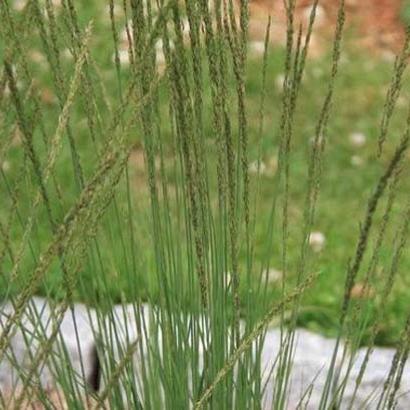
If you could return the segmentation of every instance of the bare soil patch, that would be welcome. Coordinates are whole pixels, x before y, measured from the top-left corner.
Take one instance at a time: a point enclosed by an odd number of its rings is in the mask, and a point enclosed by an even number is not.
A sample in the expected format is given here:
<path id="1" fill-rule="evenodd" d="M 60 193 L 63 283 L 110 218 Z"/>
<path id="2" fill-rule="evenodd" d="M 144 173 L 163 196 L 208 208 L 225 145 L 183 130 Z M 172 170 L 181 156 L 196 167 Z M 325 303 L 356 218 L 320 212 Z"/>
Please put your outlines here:
<path id="1" fill-rule="evenodd" d="M 345 0 L 346 8 L 346 27 L 355 30 L 357 34 L 354 41 L 354 46 L 366 48 L 376 53 L 382 53 L 387 50 L 397 51 L 400 47 L 404 38 L 405 29 L 400 19 L 401 0 Z M 271 42 L 284 44 L 286 32 L 286 14 L 282 0 L 251 0 L 250 5 L 250 36 L 252 41 L 259 41 L 264 38 L 266 23 L 269 15 L 272 16 Z M 319 55 L 326 47 L 334 29 L 340 0 L 320 0 L 319 3 L 312 45 L 311 56 Z M 313 0 L 300 0 L 296 2 L 295 27 L 301 24 L 306 27 L 308 20 Z"/>

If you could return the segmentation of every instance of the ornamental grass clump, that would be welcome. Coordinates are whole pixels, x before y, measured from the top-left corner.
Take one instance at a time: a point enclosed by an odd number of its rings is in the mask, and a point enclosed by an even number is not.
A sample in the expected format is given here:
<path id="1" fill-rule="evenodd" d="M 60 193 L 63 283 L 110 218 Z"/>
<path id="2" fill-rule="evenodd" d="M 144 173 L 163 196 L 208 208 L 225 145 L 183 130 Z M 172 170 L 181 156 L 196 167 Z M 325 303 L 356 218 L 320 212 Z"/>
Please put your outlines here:
<path id="1" fill-rule="evenodd" d="M 77 3 L 72 0 L 30 0 L 26 2 L 0 1 L 0 53 L 2 64 L 0 79 L 0 159 L 1 180 L 0 243 L 1 295 L 14 307 L 1 325 L 0 361 L 12 364 L 16 382 L 9 391 L 0 391 L 3 408 L 22 408 L 29 400 L 47 408 L 146 408 L 283 409 L 298 403 L 289 403 L 292 369 L 297 343 L 295 334 L 306 299 L 324 274 L 314 261 L 332 245 L 313 253 L 309 243 L 315 230 L 323 178 L 326 174 L 328 136 L 338 90 L 345 21 L 345 1 L 339 0 L 326 85 L 314 120 L 314 138 L 305 145 L 302 182 L 294 170 L 299 157 L 300 112 L 305 110 L 304 83 L 319 0 L 314 0 L 306 25 L 297 25 L 296 0 L 285 0 L 286 42 L 282 55 L 283 88 L 270 107 L 271 28 L 274 20 L 267 16 L 263 56 L 255 74 L 248 57 L 249 5 L 247 0 L 117 1 Z M 399 207 L 398 195 L 406 171 L 410 129 L 410 110 L 399 139 L 389 137 L 408 64 L 410 33 L 407 29 L 404 46 L 395 61 L 378 132 L 378 154 L 384 169 L 375 178 L 361 217 L 354 251 L 347 258 L 335 330 L 335 346 L 317 408 L 340 408 L 357 351 L 366 337 L 368 347 L 349 404 L 352 409 L 382 325 L 407 243 L 410 214 L 409 202 Z M 95 383 L 90 383 L 84 360 L 77 369 L 69 356 L 74 346 L 62 337 L 61 325 L 69 316 L 74 323 L 73 341 L 81 356 L 82 344 L 75 311 L 78 300 L 85 303 L 98 366 Z M 377 408 L 394 408 L 409 350 L 410 311 L 400 336 L 396 354 L 378 400 Z M 280 350 L 272 352 L 274 367 L 267 370 L 261 360 L 266 333 L 273 321 L 280 325 Z M 32 297 L 40 293 L 53 302 L 48 324 L 42 323 L 42 314 L 33 308 Z M 275 170 L 265 176 L 260 172 L 267 139 L 276 148 Z M 12 351 L 18 336 L 29 353 L 28 364 L 18 360 Z M 248 84 L 252 75 L 258 79 L 256 100 L 249 97 Z M 300 403 L 308 402 L 317 376 L 312 374 L 310 389 L 301 392 Z M 280 270 L 280 279 L 268 281 L 273 259 Z M 384 302 L 380 305 L 365 297 L 368 288 Z M 46 368 L 54 381 L 52 388 L 42 382 Z M 364 293 L 353 299 L 352 291 L 358 283 Z M 295 187 L 302 198 L 295 213 Z M 271 391 L 272 403 L 266 403 L 267 391 Z M 267 113 L 277 112 L 274 124 Z M 36 67 L 31 56 L 43 62 Z M 62 397 L 56 405 L 54 391 Z M 375 276 L 380 267 L 382 278 Z"/>

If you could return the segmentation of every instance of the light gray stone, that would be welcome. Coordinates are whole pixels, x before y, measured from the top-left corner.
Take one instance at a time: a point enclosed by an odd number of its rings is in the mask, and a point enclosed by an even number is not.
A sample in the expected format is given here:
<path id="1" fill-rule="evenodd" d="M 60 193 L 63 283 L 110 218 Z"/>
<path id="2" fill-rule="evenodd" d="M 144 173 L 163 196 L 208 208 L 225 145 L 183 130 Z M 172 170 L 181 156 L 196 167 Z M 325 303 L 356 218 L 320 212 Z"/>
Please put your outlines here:
<path id="1" fill-rule="evenodd" d="M 288 409 L 295 409 L 300 403 L 302 397 L 304 397 L 302 408 L 314 410 L 318 408 L 326 381 L 336 341 L 333 339 L 329 339 L 305 330 L 300 329 L 295 332 L 295 347 L 291 374 L 289 382 L 290 387 L 287 394 L 288 400 Z M 348 377 L 342 401 L 339 405 L 339 409 L 376 409 L 379 398 L 383 390 L 383 386 L 389 372 L 395 351 L 394 349 L 380 348 L 375 348 L 369 359 L 362 381 L 355 395 L 354 394 L 356 382 L 364 358 L 366 354 L 366 347 L 359 350 L 352 361 L 351 371 L 347 372 L 349 357 L 341 364 L 342 355 L 344 346 L 340 344 L 336 362 L 336 373 L 340 372 L 338 381 L 335 386 L 339 386 L 344 376 Z M 276 329 L 270 329 L 266 335 L 262 356 L 265 372 L 271 371 L 280 347 L 280 331 Z M 396 396 L 397 398 L 396 409 L 408 409 L 410 396 L 410 368 L 405 366 L 400 389 Z M 271 408 L 274 376 L 264 377 L 267 384 L 265 398 L 265 408 Z M 275 375 L 275 369 L 271 374 Z M 353 404 L 351 401 L 354 396 Z"/>
<path id="2" fill-rule="evenodd" d="M 52 348 L 55 353 L 51 356 L 56 360 L 51 360 L 48 354 L 48 359 L 40 361 L 41 365 L 34 376 L 34 382 L 39 381 L 44 388 L 52 389 L 61 375 L 65 361 L 63 357 L 67 355 L 77 378 L 84 386 L 84 377 L 87 382 L 91 381 L 95 367 L 96 356 L 92 324 L 96 317 L 95 312 L 80 304 L 75 304 L 73 311 L 69 309 L 64 313 L 60 328 L 59 334 L 52 344 Z M 5 355 L 0 363 L 0 388 L 2 392 L 9 391 L 15 388 L 19 388 L 23 382 L 23 378 L 30 372 L 33 361 L 36 361 L 46 340 L 52 335 L 55 322 L 54 310 L 46 300 L 35 296 L 29 302 L 23 312 L 22 318 L 19 325 L 14 325 L 11 332 L 11 337 Z M 14 313 L 14 306 L 8 301 L 0 307 L 0 330 L 2 334 L 8 320 Z"/>
<path id="3" fill-rule="evenodd" d="M 287 409 L 295 409 L 301 404 L 301 408 L 314 410 L 318 408 L 326 382 L 328 371 L 332 358 L 336 341 L 303 329 L 298 329 L 295 333 L 295 345 L 292 368 L 287 395 L 288 400 Z M 352 409 L 376 409 L 378 400 L 391 365 L 395 349 L 375 348 L 370 358 L 362 381 L 352 404 Z M 147 360 L 147 356 L 152 349 L 162 358 L 161 344 L 162 340 L 161 330 L 154 325 L 158 320 L 156 310 L 147 305 L 141 306 L 143 333 L 140 346 L 136 350 L 133 356 L 134 379 L 138 392 L 142 394 L 141 368 L 142 362 Z M 116 306 L 109 322 L 114 323 L 118 334 L 117 343 L 109 343 L 105 345 L 106 352 L 111 351 L 118 365 L 130 343 L 136 341 L 139 333 L 135 318 L 135 308 L 132 304 L 124 307 Z M 263 379 L 266 384 L 264 399 L 264 408 L 268 409 L 272 408 L 272 395 L 275 371 L 272 367 L 276 362 L 281 342 L 281 334 L 277 328 L 267 330 L 262 353 L 262 363 Z M 360 349 L 353 360 L 351 369 L 348 375 L 344 395 L 339 407 L 343 409 L 349 409 L 354 392 L 356 379 L 359 373 L 366 349 Z M 407 366 L 403 375 L 402 385 L 398 395 L 397 409 L 409 409 L 408 405 L 410 386 L 410 370 Z M 339 380 L 346 374 L 348 358 L 342 366 L 342 360 L 344 345 L 341 341 L 335 361 L 336 372 L 340 372 Z M 206 345 L 200 345 L 198 353 L 202 359 Z M 203 359 L 199 364 L 199 373 L 203 368 Z M 158 393 L 163 394 L 159 385 Z"/>
<path id="4" fill-rule="evenodd" d="M 154 356 L 161 361 L 163 357 L 162 346 L 162 333 L 158 323 L 162 322 L 157 309 L 148 305 L 117 305 L 108 315 L 97 317 L 97 312 L 78 303 L 72 310 L 65 312 L 61 325 L 58 340 L 63 341 L 72 367 L 78 375 L 79 382 L 83 384 L 82 369 L 87 383 L 93 384 L 100 376 L 100 393 L 112 382 L 111 377 L 118 377 L 115 382 L 125 400 L 130 398 L 128 387 L 134 386 L 138 396 L 142 397 L 143 366 Z M 296 409 L 304 395 L 301 408 L 318 409 L 336 341 L 299 328 L 295 333 L 292 369 L 290 375 L 286 409 Z M 9 391 L 22 384 L 22 375 L 16 368 L 26 372 L 30 369 L 33 358 L 39 351 L 42 342 L 51 335 L 53 326 L 53 307 L 43 298 L 33 298 L 25 309 L 20 326 L 15 327 L 5 357 L 0 364 L 0 391 Z M 347 373 L 347 381 L 343 398 L 338 408 L 343 409 L 375 409 L 395 353 L 395 349 L 375 348 L 371 355 L 361 383 L 355 395 L 355 401 L 351 403 L 355 390 L 355 382 L 366 354 L 365 348 L 359 350 L 355 356 L 348 375 L 346 361 L 342 366 L 342 354 L 345 346 L 340 342 L 339 353 L 336 358 L 336 368 L 339 373 L 339 382 Z M 264 397 L 264 409 L 272 408 L 273 392 L 277 358 L 281 343 L 281 332 L 275 328 L 267 330 L 262 351 L 262 376 L 266 386 Z M 64 362 L 59 347 L 61 343 L 53 342 L 54 360 L 48 359 L 38 371 L 37 377 L 43 387 L 52 388 L 58 385 L 59 375 Z M 410 396 L 410 368 L 405 366 L 396 405 L 396 409 L 407 409 Z M 0 308 L 0 331 L 14 310 L 10 303 L 4 303 Z M 209 336 L 204 331 L 204 343 L 198 347 L 199 364 L 198 373 L 203 369 L 203 356 L 209 342 Z M 130 359 L 128 366 L 132 367 L 132 372 L 123 371 L 115 376 L 116 367 L 121 366 L 127 354 Z M 191 317 L 180 316 L 180 320 L 187 325 L 186 339 L 189 347 Z M 201 317 L 203 330 L 207 328 L 206 317 Z M 158 395 L 163 396 L 162 386 L 158 386 Z M 74 326 L 73 314 L 77 322 Z"/>
<path id="5" fill-rule="evenodd" d="M 123 371 L 117 379 L 124 402 L 127 396 L 130 401 L 130 391 L 126 391 L 132 384 L 141 400 L 144 396 L 143 381 L 145 376 L 149 381 L 151 376 L 149 366 L 150 360 L 159 360 L 161 364 L 163 357 L 161 319 L 158 309 L 147 304 L 142 304 L 138 306 L 134 304 L 115 306 L 104 322 L 104 329 L 99 336 L 99 351 L 103 364 L 101 370 L 101 390 L 103 391 L 109 383 L 112 375 L 128 353 L 133 352 L 131 358 L 132 372 Z M 180 341 L 182 345 L 190 346 L 190 341 L 192 336 L 190 323 L 191 317 L 180 315 L 180 325 L 185 324 L 186 328 L 185 339 Z M 200 344 L 198 348 L 198 361 L 199 367 L 198 372 L 202 372 L 204 352 L 207 339 L 205 334 L 204 339 L 204 345 Z M 158 393 L 163 399 L 163 386 L 158 386 Z M 206 329 L 205 323 L 201 328 Z M 144 367 L 146 372 L 143 376 Z M 202 317 L 202 322 L 206 319 Z"/>
<path id="6" fill-rule="evenodd" d="M 130 356 L 130 361 L 133 371 L 131 372 L 123 371 L 117 378 L 117 385 L 121 386 L 120 390 L 125 401 L 126 395 L 124 386 L 135 386 L 138 396 L 141 397 L 143 392 L 142 383 L 142 365 L 148 354 L 148 348 L 154 348 L 153 341 L 154 337 L 151 338 L 151 344 L 149 341 L 148 333 L 153 331 L 151 316 L 153 313 L 151 308 L 147 305 L 141 305 L 138 309 L 136 305 L 130 304 L 126 305 L 116 305 L 106 317 L 99 329 L 99 334 L 97 343 L 101 365 L 101 381 L 100 390 L 103 391 L 110 382 L 111 378 L 126 356 Z M 139 338 L 140 333 L 138 329 L 142 329 L 142 337 Z M 137 317 L 140 317 L 140 325 L 138 325 Z M 157 345 L 156 350 L 160 349 Z"/>

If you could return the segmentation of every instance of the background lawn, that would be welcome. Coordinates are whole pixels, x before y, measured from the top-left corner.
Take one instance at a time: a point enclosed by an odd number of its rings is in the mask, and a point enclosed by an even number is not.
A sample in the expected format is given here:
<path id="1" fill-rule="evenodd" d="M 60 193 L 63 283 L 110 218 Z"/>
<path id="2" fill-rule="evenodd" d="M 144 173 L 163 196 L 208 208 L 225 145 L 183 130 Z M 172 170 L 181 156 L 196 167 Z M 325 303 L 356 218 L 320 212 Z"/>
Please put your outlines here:
<path id="1" fill-rule="evenodd" d="M 325 135 L 326 145 L 320 192 L 313 231 L 323 233 L 324 243 L 310 248 L 307 272 L 321 272 L 318 280 L 304 298 L 297 325 L 332 335 L 336 333 L 348 262 L 353 256 L 367 201 L 404 131 L 408 108 L 410 79 L 405 78 L 383 154 L 377 157 L 377 141 L 385 98 L 395 63 L 354 46 L 350 40 L 358 34 L 353 30 L 347 30 L 332 112 Z M 136 120 L 122 135 L 134 148 L 129 160 L 126 176 L 122 176 L 115 198 L 97 230 L 97 238 L 78 277 L 76 299 L 92 304 L 101 303 L 106 298 L 114 301 L 148 299 L 154 302 L 159 295 L 152 232 L 152 217 L 140 125 Z M 285 54 L 284 49 L 275 45 L 269 46 L 266 69 L 266 98 L 263 111 L 263 131 L 260 135 L 260 104 L 262 92 L 263 53 L 255 49 L 261 45 L 251 42 L 246 73 L 251 197 L 255 204 L 255 256 L 250 287 L 243 274 L 240 294 L 257 293 L 261 274 L 268 259 L 271 271 L 268 299 L 273 300 L 281 295 L 282 252 L 280 206 L 277 213 L 272 246 L 267 245 L 266 234 L 273 198 L 274 177 L 277 166 L 278 140 L 282 93 L 281 85 Z M 11 283 L 8 275 L 17 257 L 26 221 L 31 212 L 33 193 L 36 189 L 34 172 L 22 147 L 10 95 L 4 91 L 1 100 L 0 128 L 1 142 L 0 220 L 3 234 L 0 264 L 3 282 L 0 289 L 3 296 L 16 291 L 24 282 L 24 275 L 29 275 L 40 252 L 48 242 L 51 230 L 45 207 L 41 206 L 30 240 L 30 246 L 22 256 L 19 282 Z M 91 133 L 86 113 L 96 107 L 87 106 L 87 94 L 82 95 L 73 107 L 70 121 L 85 179 L 89 178 L 106 142 L 100 136 L 106 126 L 104 117 L 118 106 L 121 96 L 133 75 L 125 62 L 118 77 L 113 60 L 114 48 L 110 29 L 109 8 L 96 1 L 87 1 L 78 6 L 78 15 L 82 28 L 93 19 L 91 76 L 96 85 L 101 121 L 93 125 Z M 288 262 L 286 284 L 290 289 L 295 279 L 300 243 L 303 208 L 306 192 L 308 160 L 316 125 L 327 88 L 331 64 L 330 47 L 321 56 L 308 60 L 297 107 L 290 163 Z M 385 306 L 385 316 L 377 340 L 378 344 L 395 344 L 408 314 L 410 253 L 405 249 L 393 290 L 388 300 L 381 300 L 380 291 L 390 266 L 392 248 L 397 232 L 392 228 L 399 226 L 409 198 L 409 168 L 404 164 L 392 215 L 395 222 L 387 231 L 369 291 L 361 294 L 360 287 L 370 259 L 370 251 L 366 255 L 354 297 L 357 302 L 369 305 L 369 328 L 374 314 L 370 307 Z M 36 80 L 34 86 L 42 105 L 43 125 L 35 128 L 34 145 L 39 157 L 44 160 L 49 141 L 42 138 L 53 135 L 58 122 L 59 105 L 38 29 L 26 24 L 23 11 L 14 11 L 21 22 L 22 43 L 29 67 Z M 79 193 L 68 142 L 65 138 L 57 161 L 54 182 L 49 183 L 53 215 L 60 221 Z M 164 172 L 160 181 L 166 181 L 172 210 L 178 216 L 178 182 L 181 178 L 172 141 L 172 126 L 164 120 L 159 126 L 164 143 Z M 203 88 L 205 136 L 204 144 L 211 173 L 210 184 L 216 200 L 216 184 L 215 180 L 216 152 L 213 139 L 211 87 L 205 74 Z M 39 293 L 60 297 L 64 291 L 62 273 L 56 262 L 44 279 Z M 67 47 L 68 39 L 60 32 L 59 42 L 64 74 L 71 78 L 74 68 L 74 58 Z M 169 108 L 169 98 L 165 75 L 159 74 L 159 108 L 165 119 Z M 385 198 L 376 215 L 375 231 L 371 237 L 370 250 L 374 246 L 386 202 Z M 119 10 L 116 19 L 119 41 L 123 42 L 125 16 Z M 26 87 L 22 67 L 17 68 L 18 86 Z M 190 302 L 184 292 L 184 278 L 181 278 L 180 296 L 188 306 Z M 241 272 L 247 262 L 243 245 L 240 250 Z M 236 105 L 234 90 L 228 90 L 234 114 Z M 183 229 L 175 241 L 187 244 Z M 36 110 L 32 107 L 27 115 L 36 118 Z M 260 176 L 257 171 L 258 157 L 261 161 Z M 187 262 L 182 259 L 176 262 L 184 266 Z M 0 56 L 5 56 L 3 43 Z M 120 59 L 127 60 L 126 52 Z"/>

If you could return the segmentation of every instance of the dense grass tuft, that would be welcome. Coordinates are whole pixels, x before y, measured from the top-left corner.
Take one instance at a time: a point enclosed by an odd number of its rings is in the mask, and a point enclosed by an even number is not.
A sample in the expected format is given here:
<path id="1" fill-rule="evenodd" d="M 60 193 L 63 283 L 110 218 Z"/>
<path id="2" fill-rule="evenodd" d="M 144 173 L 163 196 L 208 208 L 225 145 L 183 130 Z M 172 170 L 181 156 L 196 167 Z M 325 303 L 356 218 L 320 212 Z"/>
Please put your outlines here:
<path id="1" fill-rule="evenodd" d="M 0 214 L 0 292 L 15 308 L 5 323 L 0 338 L 0 359 L 11 360 L 8 348 L 16 329 L 20 327 L 31 297 L 39 293 L 59 302 L 54 311 L 51 335 L 41 331 L 34 337 L 43 342 L 26 372 L 16 366 L 25 384 L 13 397 L 16 409 L 32 394 L 46 406 L 48 393 L 38 385 L 40 367 L 53 361 L 57 380 L 71 408 L 83 408 L 84 373 L 79 374 L 69 365 L 58 329 L 66 312 L 73 311 L 76 300 L 96 308 L 95 338 L 109 340 L 112 346 L 98 346 L 104 381 L 99 395 L 84 387 L 100 408 L 262 408 L 264 386 L 260 358 L 266 329 L 273 323 L 280 325 L 282 341 L 275 368 L 273 408 L 286 408 L 297 326 L 306 326 L 335 335 L 337 342 L 319 408 L 339 408 L 354 354 L 364 342 L 370 347 L 357 382 L 358 389 L 374 344 L 398 344 L 397 353 L 378 405 L 381 409 L 394 404 L 409 346 L 408 279 L 403 274 L 410 265 L 406 249 L 410 216 L 408 194 L 408 149 L 410 134 L 410 113 L 404 85 L 408 85 L 409 29 L 402 50 L 393 65 L 382 64 L 343 48 L 345 21 L 344 0 L 340 1 L 332 46 L 327 54 L 316 61 L 308 57 L 318 2 L 314 2 L 306 27 L 295 27 L 295 0 L 286 1 L 287 32 L 285 49 L 270 46 L 271 17 L 267 18 L 263 55 L 253 58 L 248 39 L 249 12 L 247 0 L 123 1 L 92 2 L 82 5 L 73 1 L 31 0 L 17 10 L 18 2 L 0 1 L 0 54 L 2 65 L 0 76 L 0 192 L 4 201 Z M 139 337 L 116 352 L 121 330 L 110 312 L 114 304 L 132 302 Z M 347 340 L 342 357 L 347 364 L 346 375 L 335 374 L 341 339 Z M 155 307 L 148 326 L 140 310 L 142 300 Z M 134 356 L 146 357 L 138 367 L 132 365 Z M 273 267 L 280 277 L 272 279 Z"/>

